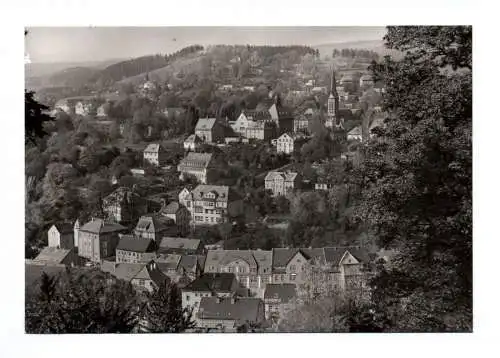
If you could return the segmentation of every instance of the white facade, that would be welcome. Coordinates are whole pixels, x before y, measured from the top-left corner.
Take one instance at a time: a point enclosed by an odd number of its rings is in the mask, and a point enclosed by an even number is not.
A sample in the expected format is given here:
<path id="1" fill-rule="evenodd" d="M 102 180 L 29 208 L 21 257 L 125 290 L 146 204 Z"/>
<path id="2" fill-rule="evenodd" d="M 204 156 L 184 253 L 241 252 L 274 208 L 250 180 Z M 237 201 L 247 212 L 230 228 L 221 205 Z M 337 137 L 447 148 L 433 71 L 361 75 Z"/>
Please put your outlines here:
<path id="1" fill-rule="evenodd" d="M 281 153 L 290 154 L 294 152 L 294 140 L 289 134 L 285 133 L 284 132 L 277 140 L 277 153 Z"/>

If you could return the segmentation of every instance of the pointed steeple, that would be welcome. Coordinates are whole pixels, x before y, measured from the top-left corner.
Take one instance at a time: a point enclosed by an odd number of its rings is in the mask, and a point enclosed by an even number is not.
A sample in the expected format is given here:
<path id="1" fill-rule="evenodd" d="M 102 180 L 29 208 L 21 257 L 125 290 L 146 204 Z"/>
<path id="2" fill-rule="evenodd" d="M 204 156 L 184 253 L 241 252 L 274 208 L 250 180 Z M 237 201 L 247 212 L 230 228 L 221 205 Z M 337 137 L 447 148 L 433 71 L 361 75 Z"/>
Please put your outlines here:
<path id="1" fill-rule="evenodd" d="M 337 99 L 338 95 L 336 88 L 336 82 L 334 66 L 332 64 L 331 69 L 331 80 L 330 95 Z"/>
<path id="2" fill-rule="evenodd" d="M 331 83 L 330 94 L 328 100 L 328 116 L 332 122 L 336 123 L 337 119 L 337 115 L 339 106 L 339 97 L 336 88 L 336 84 L 334 67 L 332 64 L 331 69 Z"/>

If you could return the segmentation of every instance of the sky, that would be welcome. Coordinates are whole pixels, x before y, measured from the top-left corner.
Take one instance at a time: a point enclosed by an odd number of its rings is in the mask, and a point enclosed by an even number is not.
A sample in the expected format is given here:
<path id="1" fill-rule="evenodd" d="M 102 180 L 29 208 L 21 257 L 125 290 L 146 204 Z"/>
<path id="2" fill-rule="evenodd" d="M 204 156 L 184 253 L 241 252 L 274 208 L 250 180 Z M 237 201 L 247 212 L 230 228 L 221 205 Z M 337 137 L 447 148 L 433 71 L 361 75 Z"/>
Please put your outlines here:
<path id="1" fill-rule="evenodd" d="M 28 28 L 29 32 L 25 40 L 25 52 L 32 63 L 79 62 L 97 61 L 129 58 L 159 53 L 164 54 L 171 53 L 189 45 L 198 44 L 205 46 L 216 44 L 289 45 L 305 45 L 314 46 L 323 44 L 375 40 L 381 40 L 385 32 L 385 27 L 362 27 L 355 27 L 36 27 Z"/>

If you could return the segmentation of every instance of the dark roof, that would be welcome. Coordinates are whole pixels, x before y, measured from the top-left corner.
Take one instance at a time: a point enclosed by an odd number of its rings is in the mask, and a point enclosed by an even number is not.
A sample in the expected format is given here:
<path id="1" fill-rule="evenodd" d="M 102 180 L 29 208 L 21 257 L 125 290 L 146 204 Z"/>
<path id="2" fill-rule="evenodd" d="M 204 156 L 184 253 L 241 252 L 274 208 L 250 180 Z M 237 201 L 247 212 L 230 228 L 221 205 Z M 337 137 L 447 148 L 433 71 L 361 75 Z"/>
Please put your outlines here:
<path id="1" fill-rule="evenodd" d="M 72 249 L 64 249 L 53 247 L 45 247 L 36 257 L 33 261 L 35 262 L 42 263 L 58 264 L 62 264 L 64 260 L 67 256 L 71 254 Z"/>
<path id="2" fill-rule="evenodd" d="M 267 284 L 264 295 L 264 299 L 279 299 L 283 303 L 288 303 L 292 299 L 296 297 L 296 285 L 289 283 L 285 283 L 283 284 Z"/>
<path id="3" fill-rule="evenodd" d="M 100 219 L 94 219 L 81 227 L 80 231 L 84 231 L 94 233 L 105 233 L 122 231 L 126 229 L 126 228 L 119 224 L 106 222 L 104 220 Z"/>
<path id="4" fill-rule="evenodd" d="M 160 243 L 160 249 L 179 249 L 192 250 L 196 250 L 200 247 L 201 240 L 197 239 L 193 239 L 176 237 L 163 237 Z"/>
<path id="5" fill-rule="evenodd" d="M 134 237 L 133 235 L 122 235 L 116 249 L 119 250 L 144 253 L 146 252 L 150 252 L 154 251 L 154 244 L 153 240 L 145 238 Z"/>
<path id="6" fill-rule="evenodd" d="M 230 298 L 204 297 L 201 300 L 198 313 L 198 317 L 202 319 L 235 320 L 240 323 L 249 322 L 257 322 L 259 319 L 258 315 L 259 311 L 259 307 L 262 303 L 262 300 L 258 298 L 238 298 L 234 299 Z"/>
<path id="7" fill-rule="evenodd" d="M 181 207 L 181 206 L 178 202 L 174 201 L 170 203 L 166 206 L 166 207 L 162 209 L 162 213 L 167 214 L 175 214 Z"/>
<path id="8" fill-rule="evenodd" d="M 273 250 L 273 268 L 276 267 L 285 267 L 292 258 L 299 252 L 300 252 L 307 258 L 305 259 L 309 259 L 309 255 L 302 250 L 297 248 L 289 248 L 291 249 L 283 248 L 276 248 L 274 249 Z"/>
<path id="9" fill-rule="evenodd" d="M 347 251 L 352 255 L 359 261 L 362 263 L 366 263 L 370 261 L 370 259 L 367 250 L 361 247 L 357 246 L 353 246 L 349 247 L 324 247 L 325 259 L 327 263 L 335 265 L 339 265 L 342 258 Z"/>
<path id="10" fill-rule="evenodd" d="M 235 275 L 232 273 L 205 273 L 192 282 L 182 290 L 189 291 L 198 291 L 221 292 L 231 292 L 231 288 L 232 284 L 235 279 Z"/>
<path id="11" fill-rule="evenodd" d="M 57 229 L 60 234 L 74 233 L 73 232 L 73 225 L 70 223 L 55 223 L 54 225 Z"/>
<path id="12" fill-rule="evenodd" d="M 197 255 L 182 255 L 181 258 L 180 262 L 180 266 L 186 270 L 187 271 L 195 271 L 198 263 L 198 259 Z"/>

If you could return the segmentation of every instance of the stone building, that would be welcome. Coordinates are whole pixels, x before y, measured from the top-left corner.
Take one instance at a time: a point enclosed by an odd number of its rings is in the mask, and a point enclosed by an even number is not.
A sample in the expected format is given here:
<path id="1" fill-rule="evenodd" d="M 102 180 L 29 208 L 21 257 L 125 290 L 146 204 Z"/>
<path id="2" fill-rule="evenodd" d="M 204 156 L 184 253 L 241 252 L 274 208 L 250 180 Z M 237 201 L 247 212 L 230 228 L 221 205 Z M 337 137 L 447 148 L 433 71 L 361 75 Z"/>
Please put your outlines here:
<path id="1" fill-rule="evenodd" d="M 190 213 L 191 217 L 191 223 L 194 225 L 214 225 L 227 222 L 229 218 L 238 216 L 243 213 L 243 203 L 238 194 L 227 186 L 213 185 L 207 185 L 201 184 L 191 191 L 187 189 L 183 189 L 179 195 L 179 203 L 185 206 Z"/>
<path id="2" fill-rule="evenodd" d="M 99 262 L 103 259 L 115 255 L 115 251 L 119 241 L 119 233 L 122 233 L 127 229 L 119 224 L 107 222 L 101 219 L 93 219 L 81 227 L 78 233 L 78 255 L 93 262 Z"/>

